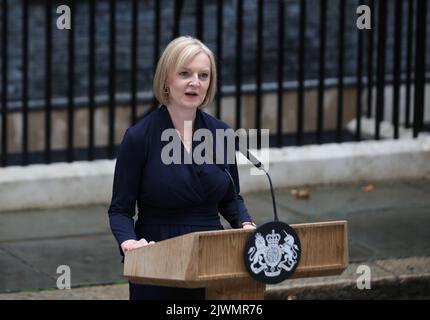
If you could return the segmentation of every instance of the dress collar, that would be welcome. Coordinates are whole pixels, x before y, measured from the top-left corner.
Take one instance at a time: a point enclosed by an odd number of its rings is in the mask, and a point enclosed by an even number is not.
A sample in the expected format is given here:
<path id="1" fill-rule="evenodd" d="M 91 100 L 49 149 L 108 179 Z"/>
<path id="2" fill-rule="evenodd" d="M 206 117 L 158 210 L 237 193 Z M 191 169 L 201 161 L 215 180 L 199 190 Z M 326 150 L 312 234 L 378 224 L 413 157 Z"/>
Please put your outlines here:
<path id="1" fill-rule="evenodd" d="M 162 120 L 160 125 L 162 129 L 163 130 L 167 129 L 174 128 L 173 122 L 171 118 L 170 114 L 166 106 L 161 104 L 159 108 L 161 116 L 161 120 Z M 202 113 L 204 113 L 199 109 L 197 109 L 196 114 L 194 126 L 194 131 L 201 128 L 206 128 Z"/>

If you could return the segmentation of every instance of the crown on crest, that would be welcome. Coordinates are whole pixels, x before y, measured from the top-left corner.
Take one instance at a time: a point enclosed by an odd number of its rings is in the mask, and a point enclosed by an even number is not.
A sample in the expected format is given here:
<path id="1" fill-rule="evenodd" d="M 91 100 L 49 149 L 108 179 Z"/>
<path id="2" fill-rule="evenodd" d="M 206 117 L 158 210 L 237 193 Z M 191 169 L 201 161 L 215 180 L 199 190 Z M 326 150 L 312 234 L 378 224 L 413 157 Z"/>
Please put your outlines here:
<path id="1" fill-rule="evenodd" d="M 275 233 L 274 229 L 272 229 L 272 233 L 267 235 L 266 238 L 267 241 L 269 245 L 276 245 L 278 244 L 280 239 L 280 235 L 276 233 Z"/>

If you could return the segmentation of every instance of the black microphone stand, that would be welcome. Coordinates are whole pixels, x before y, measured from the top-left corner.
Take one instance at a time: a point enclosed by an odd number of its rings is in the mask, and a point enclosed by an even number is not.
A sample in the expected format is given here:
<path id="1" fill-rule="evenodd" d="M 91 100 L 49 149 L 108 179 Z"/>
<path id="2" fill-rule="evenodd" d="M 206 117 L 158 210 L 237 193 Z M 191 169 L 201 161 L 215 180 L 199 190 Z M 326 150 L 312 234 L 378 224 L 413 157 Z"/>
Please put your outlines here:
<path id="1" fill-rule="evenodd" d="M 262 164 L 257 168 L 265 172 L 266 175 L 269 181 L 271 194 L 272 198 L 272 202 L 274 214 L 274 219 L 275 221 L 279 221 L 277 213 L 277 211 L 275 197 L 273 186 L 271 178 L 269 174 Z"/>

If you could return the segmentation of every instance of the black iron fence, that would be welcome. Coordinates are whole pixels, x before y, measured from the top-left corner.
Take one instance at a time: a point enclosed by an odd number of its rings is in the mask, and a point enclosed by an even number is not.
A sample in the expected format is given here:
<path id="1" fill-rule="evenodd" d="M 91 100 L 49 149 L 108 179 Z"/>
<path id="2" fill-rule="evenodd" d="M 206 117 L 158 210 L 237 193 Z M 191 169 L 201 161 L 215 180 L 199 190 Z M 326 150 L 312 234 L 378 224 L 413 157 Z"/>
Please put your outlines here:
<path id="1" fill-rule="evenodd" d="M 214 115 L 222 119 L 224 97 L 234 97 L 234 128 L 242 127 L 243 113 L 250 112 L 242 99 L 245 93 L 255 97 L 254 129 L 262 129 L 263 96 L 270 93 L 276 96 L 276 132 L 271 137 L 271 145 L 279 147 L 292 144 L 297 145 L 363 139 L 361 121 L 362 115 L 375 120 L 373 139 L 381 139 L 380 125 L 383 120 L 391 122 L 394 129 L 392 138 L 399 139 L 399 127 L 411 128 L 413 138 L 425 129 L 425 92 L 428 49 L 427 0 L 364 1 L 350 0 L 303 0 L 169 1 L 141 0 L 107 1 L 1 0 L 1 50 L 1 154 L 0 165 L 39 163 L 114 158 L 116 149 L 117 110 L 125 105 L 130 107 L 129 125 L 135 123 L 143 114 L 138 112 L 139 104 L 146 103 L 156 108 L 156 102 L 150 92 L 152 75 L 162 48 L 171 39 L 181 34 L 191 34 L 207 43 L 217 56 L 219 77 L 218 93 L 214 106 Z M 43 150 L 30 151 L 29 119 L 34 111 L 43 113 L 44 137 Z M 53 110 L 66 109 L 65 149 L 52 148 Z M 343 118 L 345 110 L 344 92 L 347 87 L 355 89 L 355 132 L 346 136 Z M 306 92 L 312 89 L 317 91 L 315 129 L 309 133 L 303 126 L 307 118 L 305 104 Z M 97 108 L 107 108 L 107 146 L 96 146 L 95 139 L 97 131 L 95 116 Z M 294 132 L 286 135 L 283 120 L 286 116 L 285 91 L 297 93 L 297 103 L 286 107 L 294 109 L 296 122 Z M 62 4 L 68 5 L 71 11 L 71 30 L 62 30 L 61 42 L 56 36 L 57 7 Z M 371 30 L 360 30 L 354 25 L 358 16 L 355 10 L 361 4 L 371 8 Z M 14 114 L 20 114 L 20 152 L 11 152 L 9 146 L 13 133 L 10 118 Z M 326 115 L 324 105 L 326 92 L 329 88 L 337 90 L 336 114 Z M 87 134 L 86 147 L 75 147 L 75 131 L 78 126 L 86 126 Z M 76 111 L 83 108 L 87 110 L 88 120 L 85 124 L 76 123 Z M 336 117 L 334 132 L 324 128 L 324 118 Z M 387 86 L 392 87 L 392 106 L 386 104 Z M 86 21 L 78 24 L 79 13 L 86 16 Z M 386 119 L 385 110 L 391 109 L 392 119 Z M 37 25 L 31 25 L 32 17 L 38 16 Z M 130 84 L 124 89 L 122 78 Z M 254 50 L 248 49 L 251 37 Z M 34 49 L 38 42 L 42 50 Z M 35 34 L 37 27 L 42 32 Z M 128 26 L 125 31 L 124 20 Z"/>

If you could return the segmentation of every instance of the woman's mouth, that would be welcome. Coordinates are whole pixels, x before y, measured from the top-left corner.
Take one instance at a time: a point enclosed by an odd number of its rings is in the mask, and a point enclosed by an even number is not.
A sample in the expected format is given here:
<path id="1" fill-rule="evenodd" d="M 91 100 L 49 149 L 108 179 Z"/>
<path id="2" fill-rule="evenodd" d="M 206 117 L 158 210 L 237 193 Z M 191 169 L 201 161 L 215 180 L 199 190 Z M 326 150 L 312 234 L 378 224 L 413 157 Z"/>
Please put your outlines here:
<path id="1" fill-rule="evenodd" d="M 198 97 L 198 94 L 194 92 L 186 92 L 185 95 L 187 98 L 193 99 Z"/>

